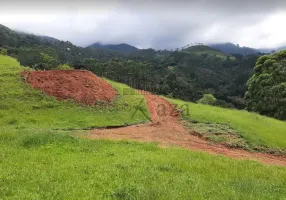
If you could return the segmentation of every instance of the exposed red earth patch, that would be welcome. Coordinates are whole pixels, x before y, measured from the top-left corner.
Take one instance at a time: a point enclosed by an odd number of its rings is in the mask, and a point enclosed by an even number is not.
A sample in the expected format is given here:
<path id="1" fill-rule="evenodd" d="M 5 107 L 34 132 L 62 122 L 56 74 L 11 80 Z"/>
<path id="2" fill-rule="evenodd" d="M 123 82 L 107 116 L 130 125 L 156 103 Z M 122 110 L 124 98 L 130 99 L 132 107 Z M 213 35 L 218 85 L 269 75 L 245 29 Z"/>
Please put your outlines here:
<path id="1" fill-rule="evenodd" d="M 59 100 L 63 100 L 70 99 L 74 100 L 79 103 L 89 105 L 95 105 L 98 101 L 102 101 L 111 102 L 116 95 L 116 91 L 112 87 L 112 86 L 105 81 L 94 74 L 88 71 L 84 70 L 53 70 L 49 71 L 26 71 L 22 72 L 22 76 L 25 77 L 27 83 L 30 84 L 33 88 L 42 90 L 42 91 L 51 96 L 55 96 Z"/>
<path id="2" fill-rule="evenodd" d="M 108 129 L 100 129 L 92 130 L 89 135 L 89 138 L 96 139 L 126 140 L 134 140 L 142 142 L 154 142 L 158 143 L 160 147 L 166 148 L 171 146 L 182 147 L 190 150 L 207 152 L 211 154 L 218 154 L 237 159 L 242 159 L 255 160 L 267 164 L 286 166 L 286 158 L 281 156 L 275 156 L 270 154 L 260 153 L 254 153 L 239 149 L 231 149 L 222 145 L 210 144 L 209 141 L 204 140 L 192 134 L 187 130 L 183 126 L 179 121 L 178 114 L 171 103 L 164 99 L 155 95 L 144 95 L 147 102 L 147 106 L 151 114 L 151 118 L 152 122 L 148 124 L 135 125 L 127 127 Z"/>

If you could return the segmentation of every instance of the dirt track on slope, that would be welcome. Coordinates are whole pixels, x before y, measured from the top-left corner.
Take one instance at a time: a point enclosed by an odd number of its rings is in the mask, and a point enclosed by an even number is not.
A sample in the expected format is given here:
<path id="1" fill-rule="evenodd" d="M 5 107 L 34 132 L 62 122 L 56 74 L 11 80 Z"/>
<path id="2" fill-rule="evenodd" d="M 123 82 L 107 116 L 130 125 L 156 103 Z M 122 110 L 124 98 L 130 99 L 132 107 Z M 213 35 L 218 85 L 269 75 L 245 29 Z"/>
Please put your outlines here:
<path id="1" fill-rule="evenodd" d="M 97 101 L 103 101 L 110 102 L 117 94 L 110 84 L 109 84 L 102 79 L 98 77 L 94 74 L 88 71 L 84 70 L 52 70 L 48 71 L 25 71 L 21 74 L 26 80 L 33 88 L 42 90 L 44 92 L 49 95 L 54 96 L 59 100 L 63 100 L 70 99 L 74 100 L 79 103 L 89 105 L 93 105 L 97 103 Z"/>
<path id="2" fill-rule="evenodd" d="M 192 135 L 180 124 L 177 112 L 173 110 L 173 105 L 166 100 L 155 95 L 144 95 L 149 109 L 150 110 L 152 123 L 137 125 L 126 127 L 110 129 L 97 129 L 91 131 L 89 137 L 93 139 L 132 140 L 143 142 L 154 142 L 158 143 L 160 147 L 166 148 L 171 146 L 182 147 L 191 150 L 207 152 L 211 154 L 218 154 L 237 159 L 242 159 L 255 160 L 267 164 L 286 166 L 286 158 L 269 154 L 259 153 L 254 153 L 238 149 L 231 149 L 221 145 L 213 145 L 206 141 L 196 136 Z"/>

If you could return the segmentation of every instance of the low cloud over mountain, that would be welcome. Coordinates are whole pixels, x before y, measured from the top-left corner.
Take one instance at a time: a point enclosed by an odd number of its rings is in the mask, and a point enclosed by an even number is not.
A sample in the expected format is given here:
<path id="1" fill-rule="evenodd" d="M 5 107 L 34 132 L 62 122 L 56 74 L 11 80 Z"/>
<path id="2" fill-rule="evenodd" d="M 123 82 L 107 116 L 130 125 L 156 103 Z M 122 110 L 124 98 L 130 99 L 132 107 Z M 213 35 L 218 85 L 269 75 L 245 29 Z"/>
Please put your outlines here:
<path id="1" fill-rule="evenodd" d="M 64 40 L 68 40 L 80 46 L 86 46 L 95 42 L 108 43 L 127 43 L 135 46 L 139 48 L 146 48 L 150 47 L 163 49 L 166 48 L 174 48 L 197 42 L 208 43 L 221 43 L 230 41 L 234 43 L 238 43 L 243 46 L 249 46 L 255 48 L 272 48 L 277 47 L 286 43 L 286 29 L 283 25 L 286 20 L 286 2 L 282 0 L 264 1 L 250 1 L 242 0 L 238 1 L 216 0 L 190 1 L 158 1 L 154 2 L 149 0 L 145 1 L 111 0 L 104 3 L 97 1 L 63 2 L 65 1 L 48 1 L 44 3 L 36 1 L 23 2 L 13 0 L 1 5 L 0 12 L 0 23 L 17 30 L 52 36 Z"/>

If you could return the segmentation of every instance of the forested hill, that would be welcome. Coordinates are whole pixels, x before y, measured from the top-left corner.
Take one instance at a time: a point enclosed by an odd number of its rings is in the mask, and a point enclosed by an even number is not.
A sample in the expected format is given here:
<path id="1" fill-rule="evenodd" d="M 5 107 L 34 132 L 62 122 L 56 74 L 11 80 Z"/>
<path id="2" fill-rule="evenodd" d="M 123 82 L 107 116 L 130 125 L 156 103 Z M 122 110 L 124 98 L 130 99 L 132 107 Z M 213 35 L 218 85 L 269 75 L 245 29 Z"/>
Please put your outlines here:
<path id="1" fill-rule="evenodd" d="M 132 51 L 128 53 L 123 53 L 119 51 L 101 48 L 85 48 L 79 47 L 67 41 L 62 41 L 46 36 L 39 36 L 23 33 L 16 32 L 4 26 L 0 26 L 0 44 L 1 52 L 17 58 L 21 65 L 28 66 L 37 69 L 43 69 L 47 70 L 56 68 L 62 64 L 67 64 L 77 69 L 88 69 L 100 76 L 104 76 L 110 79 L 126 83 L 136 88 L 148 90 L 154 93 L 161 94 L 189 101 L 197 101 L 202 98 L 204 94 L 212 94 L 218 99 L 217 104 L 221 106 L 230 107 L 245 108 L 245 103 L 243 98 L 246 90 L 246 83 L 253 73 L 253 68 L 258 57 L 258 55 L 245 56 L 241 54 L 231 55 L 210 47 L 202 45 L 193 46 L 181 50 L 175 51 L 147 49 L 142 49 L 136 50 L 131 47 Z M 130 46 L 122 45 L 129 48 Z"/>
<path id="2" fill-rule="evenodd" d="M 217 104 L 221 106 L 243 108 L 246 106 L 243 98 L 246 90 L 246 83 L 253 73 L 253 67 L 258 57 L 257 55 L 245 56 L 240 55 L 234 56 L 220 52 L 209 47 L 200 45 L 192 48 L 174 52 L 166 51 L 156 51 L 152 49 L 141 50 L 135 53 L 130 54 L 129 61 L 112 60 L 108 62 L 90 61 L 90 63 L 86 63 L 87 67 L 95 73 L 110 78 L 110 79 L 126 83 L 136 88 L 151 91 L 155 93 L 167 95 L 189 101 L 197 101 L 205 94 L 212 94 L 218 99 Z"/>
<path id="3" fill-rule="evenodd" d="M 254 48 L 245 47 L 241 47 L 232 43 L 221 43 L 219 44 L 214 44 L 208 45 L 211 47 L 219 50 L 225 53 L 232 54 L 238 54 L 247 55 L 258 54 L 260 53 L 259 50 L 253 49 Z"/>
<path id="4" fill-rule="evenodd" d="M 209 46 L 215 49 L 217 49 L 225 53 L 232 54 L 252 55 L 255 54 L 261 54 L 268 53 L 266 54 L 272 53 L 283 50 L 286 50 L 286 45 L 275 48 L 262 48 L 258 49 L 247 47 L 242 47 L 229 42 L 227 43 L 210 44 Z"/>
<path id="5" fill-rule="evenodd" d="M 106 45 L 99 43 L 95 43 L 93 44 L 88 46 L 87 48 L 93 48 L 109 50 L 117 51 L 123 53 L 130 53 L 138 51 L 139 50 L 135 47 L 128 44 L 123 43 L 121 44 L 106 44 Z"/>
<path id="6" fill-rule="evenodd" d="M 51 37 L 45 36 L 37 36 L 32 34 L 28 34 L 28 33 L 14 31 L 0 24 L 0 44 L 1 46 L 12 47 L 31 46 L 35 45 L 39 45 L 53 47 L 64 48 L 77 49 L 79 50 L 80 48 L 67 41 L 68 42 L 61 41 L 57 39 Z"/>
<path id="7" fill-rule="evenodd" d="M 67 63 L 79 62 L 85 58 L 90 57 L 97 58 L 95 59 L 109 60 L 115 57 L 125 57 L 118 52 L 105 51 L 101 49 L 92 49 L 79 47 L 75 45 L 68 41 L 63 41 L 47 36 L 39 36 L 31 34 L 20 32 L 14 31 L 0 24 L 0 46 L 8 50 L 8 54 L 18 58 L 23 65 L 32 65 L 34 62 L 32 59 L 33 56 L 37 58 L 42 57 L 38 54 L 44 53 L 52 57 L 56 61 L 61 61 Z M 34 61 L 38 64 L 40 59 Z M 51 63 L 56 65 L 56 62 Z M 28 56 L 31 60 L 29 62 Z M 24 56 L 27 59 L 23 59 Z"/>

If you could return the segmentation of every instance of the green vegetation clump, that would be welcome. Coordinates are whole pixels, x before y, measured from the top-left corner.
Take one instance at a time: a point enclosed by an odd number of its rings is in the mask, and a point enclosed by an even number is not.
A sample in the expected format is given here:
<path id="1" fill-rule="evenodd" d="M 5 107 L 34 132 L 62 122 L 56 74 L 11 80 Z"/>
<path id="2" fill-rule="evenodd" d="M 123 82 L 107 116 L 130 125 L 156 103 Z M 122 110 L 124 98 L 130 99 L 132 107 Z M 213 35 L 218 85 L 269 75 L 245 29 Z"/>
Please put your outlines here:
<path id="1" fill-rule="evenodd" d="M 56 52 L 52 49 L 45 49 L 45 51 L 40 51 L 36 48 L 22 47 L 21 46 L 18 50 L 16 58 L 19 60 L 20 64 L 25 66 L 29 66 L 35 69 L 42 69 L 46 70 L 55 69 L 57 66 L 59 62 L 59 61 L 55 59 L 53 55 Z"/>
<path id="2" fill-rule="evenodd" d="M 212 94 L 204 94 L 203 98 L 202 98 L 197 102 L 200 104 L 215 105 L 215 104 L 217 100 Z"/>
<path id="3" fill-rule="evenodd" d="M 242 137 L 233 129 L 229 127 L 229 125 L 222 124 L 200 123 L 188 121 L 187 121 L 183 124 L 192 131 L 192 133 L 201 137 L 214 143 L 223 144 L 228 147 L 231 148 L 237 148 L 244 149 L 249 151 L 253 151 L 254 149 L 258 150 L 255 145 L 253 145 L 247 141 Z M 280 154 L 282 152 L 275 152 L 276 154 Z M 263 149 L 259 149 L 259 151 L 265 150 Z"/>
<path id="4" fill-rule="evenodd" d="M 59 66 L 55 69 L 60 70 L 73 70 L 73 68 L 67 64 L 62 64 L 58 65 Z"/>
<path id="5" fill-rule="evenodd" d="M 3 48 L 0 48 L 0 55 L 7 55 L 7 49 Z"/>
<path id="6" fill-rule="evenodd" d="M 247 83 L 248 90 L 246 94 L 247 104 L 247 108 L 248 110 L 257 112 L 263 115 L 274 117 L 278 119 L 286 120 L 286 50 L 269 55 L 265 55 L 259 58 L 254 69 L 255 74 L 251 77 Z"/>

